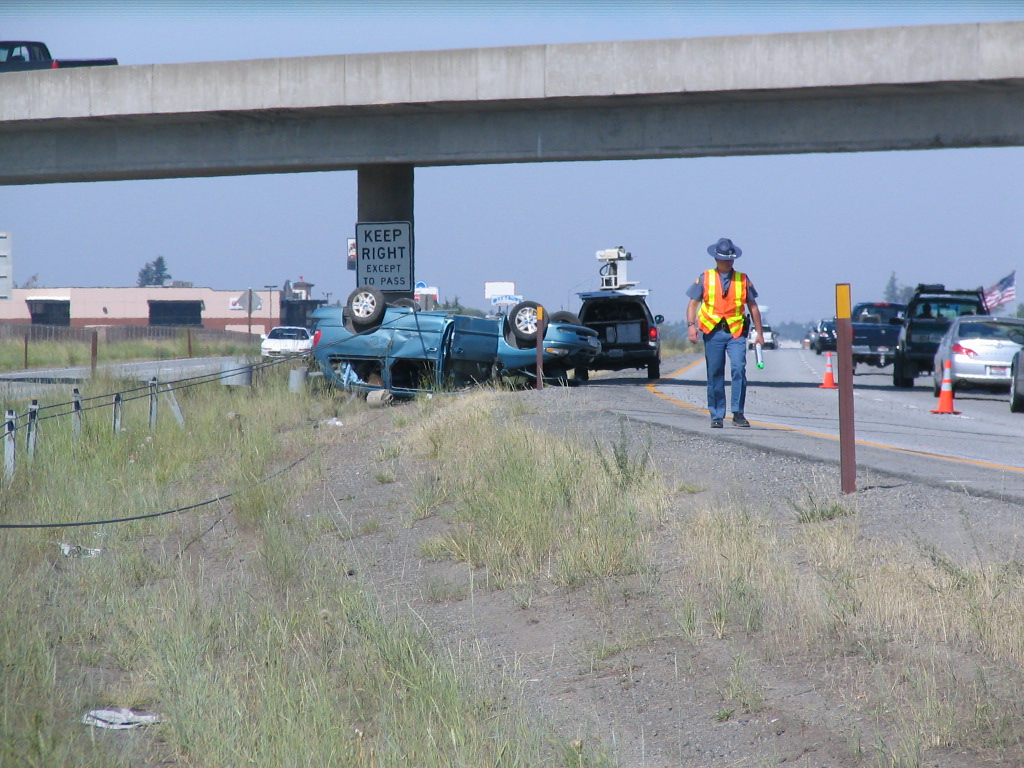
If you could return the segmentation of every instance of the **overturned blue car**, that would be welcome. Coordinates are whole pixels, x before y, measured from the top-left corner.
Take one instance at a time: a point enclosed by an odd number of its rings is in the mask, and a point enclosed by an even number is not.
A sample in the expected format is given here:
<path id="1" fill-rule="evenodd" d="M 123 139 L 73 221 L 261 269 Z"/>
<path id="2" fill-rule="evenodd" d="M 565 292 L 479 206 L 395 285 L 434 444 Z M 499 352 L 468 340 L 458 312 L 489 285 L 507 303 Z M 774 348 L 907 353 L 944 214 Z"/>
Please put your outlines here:
<path id="1" fill-rule="evenodd" d="M 535 383 L 537 374 L 537 332 L 542 332 L 542 367 L 544 381 L 566 382 L 569 371 L 588 364 L 602 349 L 596 332 L 580 325 L 572 313 L 558 312 L 543 317 L 538 330 L 538 304 L 529 301 L 519 302 L 505 318 L 483 318 L 457 314 L 444 310 L 422 311 L 413 300 L 400 299 L 389 306 L 380 290 L 364 286 L 353 291 L 344 307 L 322 307 L 314 311 L 314 337 L 312 355 L 327 380 L 336 386 L 359 391 L 385 390 L 397 396 L 412 396 L 421 392 L 460 388 L 488 381 L 503 380 L 510 383 Z"/>

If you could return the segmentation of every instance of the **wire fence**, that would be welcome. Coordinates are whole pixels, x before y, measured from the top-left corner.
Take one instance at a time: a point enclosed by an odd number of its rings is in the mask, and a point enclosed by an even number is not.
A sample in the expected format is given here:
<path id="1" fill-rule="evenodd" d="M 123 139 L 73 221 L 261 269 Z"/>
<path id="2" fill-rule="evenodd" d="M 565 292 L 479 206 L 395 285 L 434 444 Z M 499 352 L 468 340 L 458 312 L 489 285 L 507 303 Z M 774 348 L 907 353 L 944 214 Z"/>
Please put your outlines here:
<path id="1" fill-rule="evenodd" d="M 18 435 L 23 433 L 25 451 L 31 459 L 38 445 L 41 422 L 70 416 L 73 431 L 76 435 L 81 432 L 83 412 L 111 407 L 111 424 L 115 434 L 120 431 L 124 404 L 147 397 L 150 403 L 149 416 L 151 429 L 156 427 L 159 396 L 163 395 L 171 407 L 180 426 L 184 426 L 185 420 L 174 393 L 188 388 L 248 378 L 265 369 L 306 359 L 308 353 L 295 353 L 253 363 L 249 362 L 233 367 L 222 366 L 219 372 L 188 377 L 160 383 L 154 376 L 147 382 L 114 392 L 85 397 L 75 387 L 70 400 L 41 406 L 34 398 L 23 415 L 7 409 L 1 438 L 4 444 L 4 482 L 10 484 L 16 467 Z M 173 509 L 119 518 L 55 523 L 0 523 L 0 529 L 68 528 L 126 522 L 159 517 L 202 507 L 229 498 L 246 489 L 237 489 L 210 499 Z M 258 479 L 247 488 L 262 484 L 290 470 L 306 460 L 320 449 L 314 450 L 265 477 Z M 372 333 L 380 327 L 392 324 L 394 320 L 321 345 L 321 349 L 338 347 L 360 336 Z M 420 319 L 415 317 L 418 329 Z"/>
<path id="2" fill-rule="evenodd" d="M 2 432 L 4 463 L 4 481 L 9 483 L 14 475 L 19 454 L 18 437 L 23 434 L 23 449 L 29 459 L 34 457 L 39 443 L 41 423 L 50 420 L 70 417 L 72 432 L 77 435 L 81 432 L 83 415 L 87 411 L 109 408 L 111 412 L 110 424 L 114 434 L 121 431 L 125 404 L 136 400 L 149 399 L 149 429 L 155 429 L 158 419 L 159 400 L 161 395 L 170 408 L 179 426 L 185 427 L 185 419 L 175 395 L 179 391 L 212 383 L 251 383 L 252 375 L 259 371 L 305 359 L 305 355 L 300 353 L 258 362 L 247 362 L 233 366 L 223 365 L 218 372 L 198 375 L 162 382 L 153 377 L 137 386 L 84 398 L 77 387 L 73 388 L 70 400 L 41 406 L 38 399 L 32 399 L 24 413 L 19 414 L 13 409 L 6 410 Z"/>
<path id="3" fill-rule="evenodd" d="M 223 342 L 244 344 L 252 342 L 254 336 L 244 331 L 230 331 L 192 326 L 152 326 L 118 325 L 87 327 L 74 327 L 37 324 L 0 322 L 0 341 L 21 341 L 27 338 L 30 342 L 72 342 L 89 343 L 95 335 L 101 343 L 112 343 L 153 340 L 176 340 L 189 336 L 198 342 L 206 343 Z"/>

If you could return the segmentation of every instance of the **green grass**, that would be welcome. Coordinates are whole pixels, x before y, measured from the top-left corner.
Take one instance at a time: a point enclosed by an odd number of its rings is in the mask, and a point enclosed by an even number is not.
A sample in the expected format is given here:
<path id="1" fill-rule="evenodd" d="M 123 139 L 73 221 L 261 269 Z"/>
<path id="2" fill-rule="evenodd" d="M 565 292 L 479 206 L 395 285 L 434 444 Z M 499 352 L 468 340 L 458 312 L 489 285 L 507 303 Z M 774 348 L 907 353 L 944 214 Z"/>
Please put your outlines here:
<path id="1" fill-rule="evenodd" d="M 90 521 L 162 512 L 234 492 L 218 503 L 142 521 L 58 529 L 0 530 L 0 683 L 0 766 L 268 765 L 425 766 L 612 766 L 604 745 L 559 737 L 529 715 L 519 687 L 490 668 L 475 643 L 448 645 L 415 616 L 378 605 L 363 589 L 337 543 L 361 536 L 393 535 L 372 518 L 348 524 L 342 509 L 299 501 L 325 482 L 321 445 L 340 436 L 316 425 L 335 416 L 360 435 L 366 405 L 328 392 L 288 393 L 286 370 L 270 369 L 252 390 L 215 384 L 181 391 L 184 429 L 165 413 L 150 431 L 147 399 L 126 403 L 122 433 L 111 433 L 108 408 L 87 411 L 81 436 L 56 418 L 42 423 L 36 459 L 21 456 L 13 481 L 0 487 L 0 523 Z M 812 487 L 772 514 L 722 504 L 686 481 L 669 491 L 644 441 L 624 426 L 608 444 L 540 430 L 528 399 L 515 392 L 479 392 L 458 397 L 424 399 L 389 412 L 394 428 L 360 445 L 375 468 L 370 483 L 407 483 L 409 523 L 436 514 L 448 532 L 426 540 L 423 555 L 466 563 L 468 581 L 434 578 L 423 585 L 423 599 L 438 604 L 471 599 L 480 589 L 507 588 L 522 609 L 553 588 L 580 591 L 573 599 L 606 622 L 602 634 L 580 640 L 579 656 L 593 668 L 629 668 L 635 654 L 668 644 L 726 659 L 708 678 L 709 719 L 724 722 L 775 707 L 772 669 L 819 670 L 831 681 L 820 693 L 842 702 L 854 725 L 845 733 L 854 765 L 924 767 L 954 752 L 982 762 L 1014 761 L 1024 747 L 1019 689 L 1024 682 L 1024 566 L 1012 559 L 988 563 L 956 559 L 930 545 L 913 550 L 863 537 L 856 508 Z M 84 711 L 115 705 L 158 713 L 163 722 L 134 733 L 129 746 L 80 724 Z M 615 622 L 625 604 L 643 599 L 644 623 Z M 672 548 L 672 570 L 660 574 L 653 555 L 654 535 L 661 549 Z M 60 544 L 100 550 L 96 557 L 64 557 Z M 84 394 L 110 393 L 119 382 L 96 380 Z"/>
<path id="2" fill-rule="evenodd" d="M 186 428 L 166 417 L 150 432 L 146 400 L 125 404 L 124 432 L 112 434 L 108 409 L 86 412 L 82 435 L 49 420 L 34 461 L 21 457 L 14 480 L 0 489 L 0 520 L 7 523 L 94 521 L 170 510 L 233 492 L 217 504 L 137 522 L 57 529 L 0 530 L 0 598 L 0 652 L 4 695 L 0 700 L 0 766 L 132 766 L 170 763 L 216 767 L 249 764 L 292 766 L 558 766 L 572 753 L 576 765 L 609 765 L 597 752 L 576 753 L 525 714 L 518 690 L 485 672 L 476 654 L 444 651 L 414 618 L 383 612 L 358 584 L 346 559 L 337 555 L 336 540 L 376 531 L 375 525 L 346 531 L 330 508 L 303 515 L 290 513 L 303 490 L 322 481 L 317 445 L 337 437 L 314 428 L 318 421 L 366 409 L 357 401 L 287 392 L 285 371 L 263 375 L 256 390 L 213 385 L 180 392 Z M 129 743 L 78 722 L 89 709 L 122 706 L 159 714 L 162 723 L 137 731 Z M 96 557 L 63 557 L 61 542 L 101 550 Z M 377 454 L 381 462 L 396 462 L 402 453 L 391 443 Z M 455 599 L 454 586 L 437 585 L 433 599 Z M 114 390 L 118 382 L 98 381 L 84 395 Z M 283 475 L 274 472 L 314 452 Z"/>
<path id="3" fill-rule="evenodd" d="M 23 340 L 0 341 L 0 370 L 4 371 L 46 367 L 90 365 L 91 361 L 91 343 L 77 342 L 30 342 L 28 348 L 28 365 L 25 364 L 26 350 Z M 157 360 L 183 358 L 187 356 L 189 351 L 186 334 L 182 333 L 177 338 L 164 340 L 143 340 L 97 344 L 97 359 L 98 363 L 133 360 Z M 209 342 L 192 337 L 191 352 L 192 357 L 259 355 L 259 340 L 248 343 L 223 341 Z"/>
<path id="4" fill-rule="evenodd" d="M 552 438 L 518 423 L 513 412 L 503 412 L 500 397 L 491 393 L 462 398 L 422 424 L 423 439 L 412 443 L 426 446 L 438 469 L 437 479 L 418 494 L 414 506 L 423 510 L 436 509 L 438 494 L 430 489 L 445 488 L 446 507 L 441 513 L 455 524 L 451 532 L 427 542 L 423 553 L 432 558 L 447 557 L 485 568 L 495 586 L 508 586 L 544 576 L 563 586 L 576 587 L 591 579 L 640 573 L 647 566 L 647 533 L 668 498 L 663 484 L 650 469 L 646 447 L 629 447 L 623 438 L 606 450 L 594 450 L 578 440 Z M 458 444 L 459 451 L 446 451 L 443 447 Z"/>

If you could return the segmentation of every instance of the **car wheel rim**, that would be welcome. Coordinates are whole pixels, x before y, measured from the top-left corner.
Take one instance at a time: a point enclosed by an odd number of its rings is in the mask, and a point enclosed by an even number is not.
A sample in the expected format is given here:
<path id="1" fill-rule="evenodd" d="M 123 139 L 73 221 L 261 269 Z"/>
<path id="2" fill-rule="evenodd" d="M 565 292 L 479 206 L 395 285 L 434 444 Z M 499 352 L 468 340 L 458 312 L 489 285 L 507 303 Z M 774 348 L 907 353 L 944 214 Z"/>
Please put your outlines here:
<path id="1" fill-rule="evenodd" d="M 374 312 L 376 308 L 376 303 L 372 295 L 368 293 L 360 293 L 352 300 L 352 310 L 355 316 L 362 318 L 370 317 Z"/>
<path id="2" fill-rule="evenodd" d="M 523 309 L 515 316 L 515 326 L 522 332 L 528 334 L 532 334 L 536 332 L 537 328 L 537 319 L 536 310 L 532 309 Z"/>

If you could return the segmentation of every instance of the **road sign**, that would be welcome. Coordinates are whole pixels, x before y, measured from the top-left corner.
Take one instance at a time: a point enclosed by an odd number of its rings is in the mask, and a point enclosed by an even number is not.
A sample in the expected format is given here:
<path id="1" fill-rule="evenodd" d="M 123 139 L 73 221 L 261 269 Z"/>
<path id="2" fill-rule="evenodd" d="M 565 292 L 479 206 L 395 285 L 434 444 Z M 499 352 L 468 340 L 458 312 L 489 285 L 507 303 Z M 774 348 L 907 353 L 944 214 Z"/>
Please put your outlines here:
<path id="1" fill-rule="evenodd" d="M 371 286 L 385 292 L 399 292 L 412 291 L 414 285 L 410 222 L 360 222 L 356 224 L 357 284 Z"/>
<path id="2" fill-rule="evenodd" d="M 515 283 L 511 281 L 485 281 L 484 286 L 484 299 L 491 299 L 497 296 L 509 295 L 515 293 Z"/>
<path id="3" fill-rule="evenodd" d="M 252 289 L 248 289 L 237 298 L 230 301 L 229 308 L 232 310 L 240 310 L 245 311 L 249 314 L 262 309 L 262 302 L 257 292 Z"/>
<path id="4" fill-rule="evenodd" d="M 497 306 L 513 306 L 524 300 L 522 295 L 518 295 L 508 294 L 506 295 L 501 295 L 490 297 L 491 304 Z"/>

